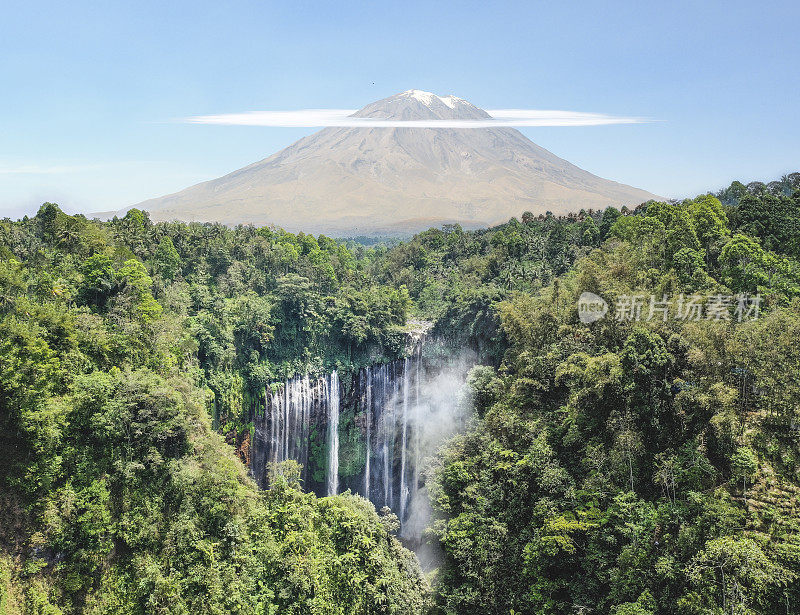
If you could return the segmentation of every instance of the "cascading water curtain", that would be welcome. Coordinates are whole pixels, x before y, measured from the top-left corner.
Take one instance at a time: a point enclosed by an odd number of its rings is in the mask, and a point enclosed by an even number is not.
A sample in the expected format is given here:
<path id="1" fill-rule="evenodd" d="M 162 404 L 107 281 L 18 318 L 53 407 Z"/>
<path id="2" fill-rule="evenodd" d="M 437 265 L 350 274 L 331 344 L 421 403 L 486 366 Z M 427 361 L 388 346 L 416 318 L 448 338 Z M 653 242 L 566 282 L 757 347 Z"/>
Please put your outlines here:
<path id="1" fill-rule="evenodd" d="M 409 514 L 409 508 L 416 493 L 419 479 L 420 449 L 420 434 L 417 428 L 420 403 L 421 373 L 421 353 L 416 349 L 412 356 L 391 363 L 367 367 L 358 378 L 361 408 L 364 414 L 364 433 L 366 454 L 364 471 L 363 494 L 379 508 L 385 506 L 392 508 L 398 515 L 402 523 Z"/>
<path id="2" fill-rule="evenodd" d="M 403 365 L 402 394 L 402 416 L 401 421 L 402 425 L 401 438 L 400 488 L 400 512 L 399 517 L 401 521 L 405 519 L 409 491 L 406 479 L 407 436 L 408 432 L 409 406 L 410 376 L 410 358 L 405 358 Z"/>
<path id="3" fill-rule="evenodd" d="M 341 487 L 361 493 L 378 507 L 388 506 L 397 513 L 402 524 L 408 516 L 418 488 L 421 459 L 419 421 L 422 400 L 420 391 L 422 386 L 421 348 L 419 345 L 411 356 L 388 363 L 366 367 L 352 378 L 352 387 L 347 387 L 347 430 L 358 429 L 356 447 L 362 452 L 364 463 L 360 472 L 340 478 L 340 454 L 353 455 L 353 443 L 351 430 L 344 452 L 340 447 L 340 414 L 344 401 L 338 371 L 315 379 L 306 374 L 287 379 L 270 394 L 265 393 L 265 420 L 256 430 L 261 468 L 253 467 L 253 474 L 264 479 L 263 466 L 268 462 L 295 460 L 302 466 L 301 478 L 306 486 L 323 495 L 335 495 Z"/>
<path id="4" fill-rule="evenodd" d="M 365 402 L 364 406 L 366 438 L 365 457 L 364 495 L 367 499 L 371 499 L 370 483 L 371 465 L 371 427 L 373 410 L 372 405 L 372 375 L 371 368 L 366 368 L 360 375 L 360 383 L 361 387 L 365 392 Z"/>
<path id="5" fill-rule="evenodd" d="M 328 401 L 328 419 L 329 459 L 327 481 L 328 495 L 335 495 L 338 490 L 339 450 L 339 432 L 340 394 L 338 373 L 334 370 L 327 379 L 328 391 L 327 399 Z"/>
<path id="6" fill-rule="evenodd" d="M 308 462 L 309 441 L 312 409 L 314 400 L 318 395 L 319 381 L 312 382 L 307 374 L 288 379 L 270 396 L 265 395 L 269 425 L 269 452 L 265 460 L 278 463 L 291 459 L 298 461 L 303 467 L 303 476 L 305 476 Z"/>

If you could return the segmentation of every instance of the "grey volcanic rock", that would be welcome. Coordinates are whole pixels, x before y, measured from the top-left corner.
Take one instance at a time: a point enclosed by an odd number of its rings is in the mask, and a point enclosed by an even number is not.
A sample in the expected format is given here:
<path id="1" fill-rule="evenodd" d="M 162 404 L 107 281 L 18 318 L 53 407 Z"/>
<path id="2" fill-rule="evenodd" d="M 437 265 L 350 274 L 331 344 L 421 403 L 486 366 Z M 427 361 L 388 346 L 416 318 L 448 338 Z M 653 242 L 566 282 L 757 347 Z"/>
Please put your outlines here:
<path id="1" fill-rule="evenodd" d="M 265 159 L 217 179 L 198 184 L 180 192 L 141 203 L 135 206 L 149 211 L 154 220 L 192 220 L 279 226 L 288 230 L 342 236 L 410 233 L 443 223 L 459 223 L 468 228 L 497 224 L 528 211 L 538 214 L 549 210 L 559 214 L 585 209 L 638 204 L 656 197 L 648 192 L 597 177 L 539 147 L 513 128 L 349 128 L 324 128 Z M 369 104 L 356 113 L 356 117 L 411 120 L 438 119 L 487 119 L 488 113 L 455 96 L 441 97 L 415 89 Z"/>

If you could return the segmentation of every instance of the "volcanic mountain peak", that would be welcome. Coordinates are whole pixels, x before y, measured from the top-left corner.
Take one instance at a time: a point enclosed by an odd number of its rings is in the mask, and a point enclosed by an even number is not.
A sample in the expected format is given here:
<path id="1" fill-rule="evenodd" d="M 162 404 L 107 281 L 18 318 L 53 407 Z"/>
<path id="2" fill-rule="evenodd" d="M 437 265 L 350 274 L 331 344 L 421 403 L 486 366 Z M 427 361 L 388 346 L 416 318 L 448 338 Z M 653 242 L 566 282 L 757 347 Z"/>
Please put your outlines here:
<path id="1" fill-rule="evenodd" d="M 432 93 L 420 90 L 412 89 L 397 95 L 399 97 L 405 97 L 417 100 L 430 107 L 435 99 L 437 99 L 453 110 L 458 104 L 471 104 L 463 99 L 453 95 L 449 95 L 442 97 Z"/>
<path id="2" fill-rule="evenodd" d="M 430 106 L 430 105 L 435 97 L 452 108 L 454 104 L 454 102 L 457 98 L 452 95 L 448 95 L 447 97 L 441 97 L 432 93 L 421 90 L 412 89 L 401 93 L 397 96 L 413 98 L 422 102 L 425 104 Z"/>
<path id="3" fill-rule="evenodd" d="M 416 120 L 439 119 L 443 120 L 462 119 L 491 119 L 490 115 L 467 101 L 454 95 L 442 96 L 420 90 L 408 90 L 403 92 L 375 102 L 366 106 L 354 114 L 355 117 L 379 119 L 408 120 Z"/>
<path id="4" fill-rule="evenodd" d="M 288 230 L 340 236 L 406 234 L 444 223 L 458 223 L 470 229 L 500 223 L 525 212 L 562 214 L 583 209 L 639 204 L 655 196 L 647 192 L 598 177 L 543 149 L 513 128 L 329 127 L 308 136 L 265 159 L 217 179 L 198 184 L 177 193 L 141 203 L 136 206 L 149 211 L 155 221 L 176 219 L 280 226 Z M 419 90 L 409 90 L 369 104 L 355 113 L 354 117 L 401 120 L 460 119 L 490 119 L 489 113 L 454 95 L 440 96 Z"/>

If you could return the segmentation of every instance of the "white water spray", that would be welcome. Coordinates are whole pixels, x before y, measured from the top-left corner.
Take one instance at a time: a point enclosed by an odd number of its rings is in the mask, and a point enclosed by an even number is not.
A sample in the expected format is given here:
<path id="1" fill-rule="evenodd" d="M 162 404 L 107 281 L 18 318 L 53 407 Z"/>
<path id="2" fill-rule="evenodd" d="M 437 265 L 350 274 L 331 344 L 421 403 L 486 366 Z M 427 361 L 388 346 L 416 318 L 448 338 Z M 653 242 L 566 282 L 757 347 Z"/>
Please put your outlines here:
<path id="1" fill-rule="evenodd" d="M 329 462 L 327 482 L 328 490 L 328 495 L 335 495 L 338 490 L 339 454 L 339 432 L 340 396 L 338 372 L 334 370 L 331 374 L 329 378 L 328 398 L 330 403 L 328 420 L 329 422 Z"/>
<path id="2" fill-rule="evenodd" d="M 265 414 L 255 422 L 251 470 L 261 486 L 269 485 L 268 463 L 295 460 L 302 466 L 300 478 L 304 487 L 321 495 L 333 495 L 346 488 L 359 493 L 371 501 L 378 510 L 386 505 L 397 513 L 401 523 L 400 535 L 419 546 L 430 514 L 423 478 L 424 469 L 443 441 L 463 427 L 466 408 L 459 400 L 467 371 L 475 362 L 474 356 L 463 355 L 458 362 L 452 358 L 434 362 L 422 357 L 422 340 L 417 340 L 408 357 L 388 363 L 369 366 L 342 382 L 337 371 L 318 377 L 302 374 L 286 380 L 264 396 Z M 364 461 L 360 467 L 353 464 L 360 458 Z"/>
<path id="3" fill-rule="evenodd" d="M 365 483 L 364 494 L 367 499 L 370 499 L 370 479 L 371 465 L 370 461 L 371 457 L 371 433 L 372 411 L 372 381 L 371 374 L 366 370 L 363 375 L 366 391 L 365 416 L 366 428 Z"/>

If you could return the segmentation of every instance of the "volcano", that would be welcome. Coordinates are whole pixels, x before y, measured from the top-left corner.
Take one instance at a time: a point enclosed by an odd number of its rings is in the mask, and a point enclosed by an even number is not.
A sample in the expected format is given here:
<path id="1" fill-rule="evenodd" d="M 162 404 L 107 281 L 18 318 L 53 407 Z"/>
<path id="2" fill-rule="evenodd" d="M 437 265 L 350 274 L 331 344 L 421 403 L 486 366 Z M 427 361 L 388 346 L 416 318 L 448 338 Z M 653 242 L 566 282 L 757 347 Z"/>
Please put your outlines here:
<path id="1" fill-rule="evenodd" d="M 149 212 L 154 220 L 214 221 L 229 224 L 275 225 L 289 230 L 338 236 L 373 236 L 406 234 L 443 224 L 459 223 L 466 228 L 490 226 L 526 212 L 564 214 L 582 209 L 633 206 L 657 197 L 643 190 L 597 177 L 540 147 L 513 128 L 328 127 L 306 137 L 267 158 L 219 178 L 197 184 L 179 192 L 135 205 Z M 354 117 L 401 120 L 487 120 L 492 116 L 467 101 L 451 95 L 442 97 L 418 90 L 410 90 L 373 103 L 356 112 Z"/>

